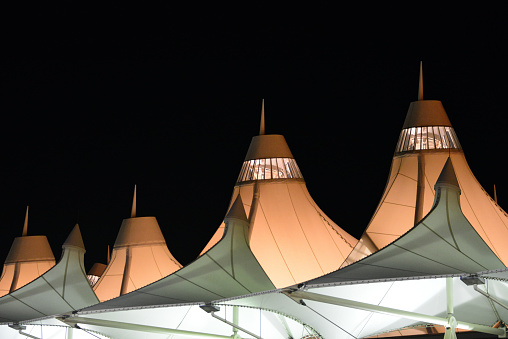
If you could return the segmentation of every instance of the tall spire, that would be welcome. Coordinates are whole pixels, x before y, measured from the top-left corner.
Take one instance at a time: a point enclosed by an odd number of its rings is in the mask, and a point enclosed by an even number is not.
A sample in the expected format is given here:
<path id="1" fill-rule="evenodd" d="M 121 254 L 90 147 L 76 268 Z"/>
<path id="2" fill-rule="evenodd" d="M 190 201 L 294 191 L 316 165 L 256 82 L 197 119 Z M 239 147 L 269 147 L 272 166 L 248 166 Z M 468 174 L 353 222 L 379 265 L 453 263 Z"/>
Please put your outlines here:
<path id="1" fill-rule="evenodd" d="M 136 216 L 136 186 L 135 184 L 134 191 L 132 206 L 131 213 L 131 218 L 135 218 Z"/>
<path id="2" fill-rule="evenodd" d="M 27 236 L 28 219 L 28 214 L 29 206 L 27 205 L 25 218 L 24 222 L 23 233 L 22 231 L 22 236 Z"/>
<path id="3" fill-rule="evenodd" d="M 419 84 L 418 97 L 418 101 L 424 100 L 423 99 L 423 78 L 422 65 L 422 61 L 420 61 L 420 69 Z"/>
<path id="4" fill-rule="evenodd" d="M 266 134 L 265 133 L 265 125 L 264 108 L 264 99 L 262 99 L 262 106 L 261 115 L 260 130 L 259 134 L 262 135 Z"/>

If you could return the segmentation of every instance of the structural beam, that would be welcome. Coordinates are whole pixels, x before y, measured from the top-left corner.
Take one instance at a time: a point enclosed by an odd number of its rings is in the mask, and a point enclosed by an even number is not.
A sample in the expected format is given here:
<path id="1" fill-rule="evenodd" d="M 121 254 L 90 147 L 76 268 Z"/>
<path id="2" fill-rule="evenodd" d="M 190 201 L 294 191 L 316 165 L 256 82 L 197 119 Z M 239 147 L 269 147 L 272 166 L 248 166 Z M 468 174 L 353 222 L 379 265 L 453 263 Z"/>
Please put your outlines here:
<path id="1" fill-rule="evenodd" d="M 79 317 L 69 317 L 67 318 L 57 318 L 61 321 L 70 326 L 74 326 L 76 324 L 83 324 L 104 327 L 128 330 L 137 331 L 148 333 L 171 334 L 200 338 L 231 339 L 231 336 L 222 335 L 182 330 L 159 327 L 121 322 L 91 318 Z"/>
<path id="2" fill-rule="evenodd" d="M 329 304 L 367 311 L 395 316 L 444 326 L 448 326 L 448 319 L 440 317 L 426 315 L 414 312 L 400 310 L 392 308 L 360 302 L 304 291 L 295 290 L 297 291 L 288 291 L 282 292 L 294 299 L 301 299 L 314 301 Z M 494 328 L 484 325 L 469 323 L 461 321 L 457 321 L 457 328 L 485 333 L 501 336 L 505 336 L 506 332 L 504 328 Z"/>
<path id="3" fill-rule="evenodd" d="M 215 312 L 211 312 L 210 314 L 215 318 L 247 334 L 257 339 L 262 339 L 261 337 L 239 326 L 238 325 L 228 321 L 227 320 L 216 315 L 215 316 Z M 237 335 L 237 332 L 235 332 L 234 335 Z M 232 338 L 230 337 L 229 337 L 227 338 Z"/>

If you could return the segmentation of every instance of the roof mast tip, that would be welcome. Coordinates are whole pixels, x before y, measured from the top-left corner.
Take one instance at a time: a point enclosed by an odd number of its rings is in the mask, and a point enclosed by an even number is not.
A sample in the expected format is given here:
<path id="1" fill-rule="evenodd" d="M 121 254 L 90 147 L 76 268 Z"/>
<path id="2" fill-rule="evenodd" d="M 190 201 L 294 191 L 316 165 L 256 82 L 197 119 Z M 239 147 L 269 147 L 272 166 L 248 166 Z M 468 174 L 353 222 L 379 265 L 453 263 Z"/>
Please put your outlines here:
<path id="1" fill-rule="evenodd" d="M 27 236 L 28 219 L 28 214 L 29 206 L 27 205 L 25 217 L 23 230 L 22 235 L 23 236 Z"/>
<path id="2" fill-rule="evenodd" d="M 265 133 L 265 125 L 264 108 L 264 99 L 262 99 L 262 106 L 261 115 L 260 130 L 259 134 L 262 135 L 266 134 Z"/>
<path id="3" fill-rule="evenodd" d="M 424 100 L 423 99 L 423 78 L 422 65 L 422 61 L 420 61 L 420 69 L 419 84 L 418 97 L 418 101 Z"/>
<path id="4" fill-rule="evenodd" d="M 136 216 L 136 184 L 134 187 L 134 192 L 132 204 L 131 214 L 131 218 L 135 218 Z"/>

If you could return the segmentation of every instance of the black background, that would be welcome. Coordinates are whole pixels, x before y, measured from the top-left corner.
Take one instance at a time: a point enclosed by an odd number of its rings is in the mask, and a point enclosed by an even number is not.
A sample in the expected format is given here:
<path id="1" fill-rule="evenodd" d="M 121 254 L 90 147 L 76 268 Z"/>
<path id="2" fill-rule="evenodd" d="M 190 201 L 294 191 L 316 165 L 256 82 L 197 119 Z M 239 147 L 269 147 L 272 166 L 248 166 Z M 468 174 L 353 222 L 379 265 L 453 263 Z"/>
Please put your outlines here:
<path id="1" fill-rule="evenodd" d="M 266 134 L 284 134 L 305 178 L 311 195 L 325 213 L 353 236 L 360 237 L 380 199 L 389 172 L 392 155 L 410 102 L 417 99 L 419 63 L 423 59 L 424 79 L 424 98 L 441 100 L 456 131 L 472 171 L 491 195 L 495 183 L 501 207 L 508 203 L 508 183 L 506 179 L 506 94 L 508 89 L 505 53 L 506 29 L 495 17 L 496 9 L 459 16 L 446 14 L 416 17 L 408 11 L 400 23 L 378 17 L 375 8 L 370 11 L 318 8 L 312 15 L 303 7 L 298 13 L 278 12 L 267 18 L 268 8 L 233 9 L 234 16 L 219 8 L 178 10 L 170 6 L 143 5 L 144 7 L 73 5 L 12 10 L 18 15 L 2 31 L 2 56 L 0 64 L 0 258 L 5 258 L 14 237 L 21 235 L 26 205 L 30 206 L 28 234 L 46 234 L 57 259 L 61 252 L 60 247 L 75 223 L 79 223 L 87 251 L 85 258 L 88 270 L 94 262 L 106 262 L 107 245 L 113 246 L 122 219 L 129 217 L 134 183 L 138 187 L 137 204 L 138 216 L 156 216 L 171 252 L 184 265 L 196 257 L 222 221 L 251 137 L 258 134 L 261 100 L 265 98 Z M 4 10 L 1 15 L 10 17 L 11 12 Z"/>

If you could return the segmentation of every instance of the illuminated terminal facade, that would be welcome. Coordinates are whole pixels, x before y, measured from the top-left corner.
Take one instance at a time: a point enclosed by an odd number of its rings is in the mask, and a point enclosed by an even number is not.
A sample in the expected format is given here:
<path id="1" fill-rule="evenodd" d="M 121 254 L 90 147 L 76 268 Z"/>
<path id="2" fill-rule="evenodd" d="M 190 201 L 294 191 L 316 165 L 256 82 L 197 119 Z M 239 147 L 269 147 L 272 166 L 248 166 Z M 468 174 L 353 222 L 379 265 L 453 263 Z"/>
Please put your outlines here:
<path id="1" fill-rule="evenodd" d="M 352 338 L 377 338 L 438 335 L 448 339 L 470 334 L 477 338 L 505 337 L 508 306 L 508 215 L 483 189 L 468 166 L 462 147 L 441 102 L 423 99 L 423 80 L 420 64 L 420 84 L 417 101 L 411 103 L 395 149 L 386 186 L 378 206 L 360 239 L 356 239 L 330 219 L 317 205 L 308 192 L 304 178 L 284 137 L 276 134 L 265 134 L 263 101 L 259 135 L 253 137 L 235 184 L 226 215 L 197 259 L 182 267 L 170 252 L 155 217 L 137 217 L 135 192 L 130 218 L 123 220 L 108 265 L 97 264 L 86 274 L 84 266 L 85 248 L 78 225 L 73 227 L 63 245 L 61 258 L 57 263 L 44 236 L 27 236 L 28 210 L 22 236 L 14 240 L 0 279 L 0 338 L 256 338 L 285 339 Z"/>

